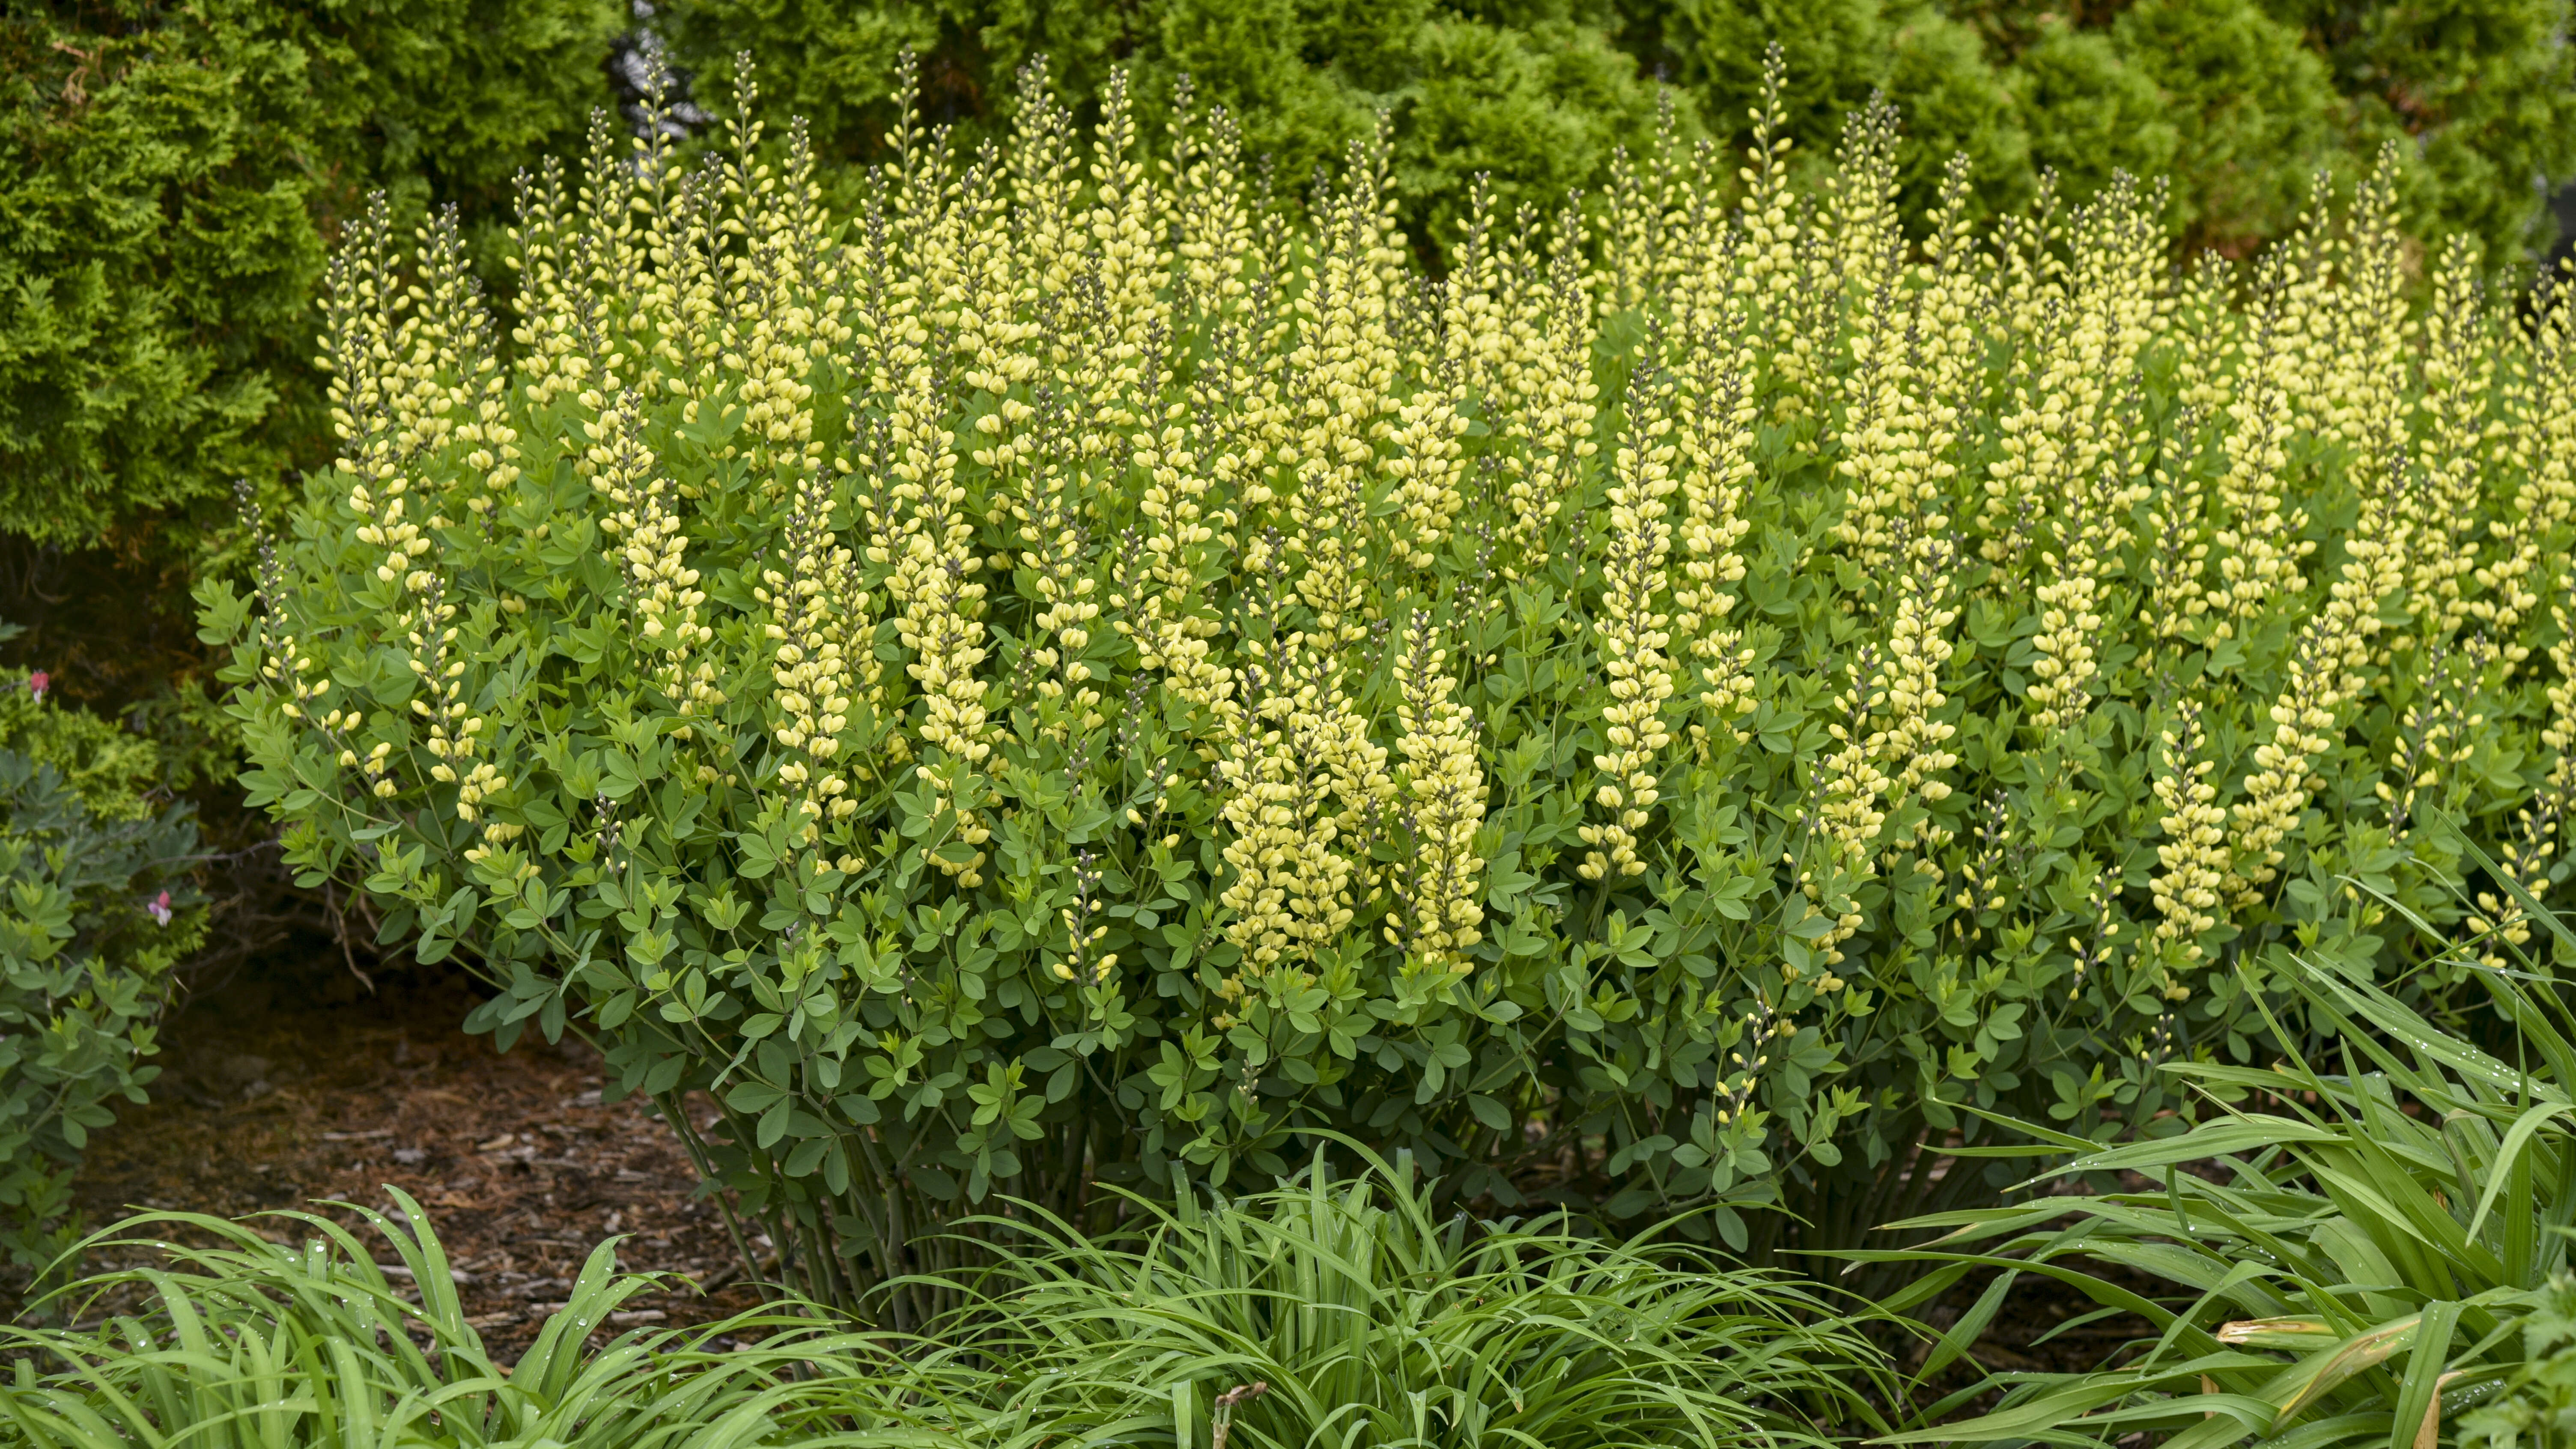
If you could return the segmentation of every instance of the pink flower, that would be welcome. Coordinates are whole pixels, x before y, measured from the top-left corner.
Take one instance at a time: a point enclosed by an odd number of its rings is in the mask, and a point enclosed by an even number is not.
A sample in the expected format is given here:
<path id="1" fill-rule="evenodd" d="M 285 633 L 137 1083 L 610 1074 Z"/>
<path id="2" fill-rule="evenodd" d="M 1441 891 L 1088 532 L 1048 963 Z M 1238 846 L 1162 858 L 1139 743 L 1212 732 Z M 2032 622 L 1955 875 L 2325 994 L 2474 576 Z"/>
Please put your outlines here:
<path id="1" fill-rule="evenodd" d="M 171 893 L 165 889 L 154 899 L 146 904 L 145 909 L 161 926 L 166 927 L 173 918 L 172 899 Z"/>
<path id="2" fill-rule="evenodd" d="M 36 700 L 41 701 L 50 686 L 50 675 L 47 671 L 39 670 L 31 673 L 26 684 Z"/>

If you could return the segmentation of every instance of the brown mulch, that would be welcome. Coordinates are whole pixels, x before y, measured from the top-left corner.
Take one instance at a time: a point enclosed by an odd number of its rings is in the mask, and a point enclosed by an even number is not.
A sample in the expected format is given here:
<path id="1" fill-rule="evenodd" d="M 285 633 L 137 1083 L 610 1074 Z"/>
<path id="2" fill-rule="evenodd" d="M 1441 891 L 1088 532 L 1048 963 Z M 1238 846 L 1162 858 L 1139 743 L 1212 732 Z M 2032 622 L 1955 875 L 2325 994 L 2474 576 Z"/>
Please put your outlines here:
<path id="1" fill-rule="evenodd" d="M 335 1200 L 390 1210 L 385 1185 L 404 1189 L 427 1208 L 456 1273 L 465 1313 L 498 1360 L 514 1360 L 561 1301 L 592 1247 L 617 1234 L 621 1269 L 681 1274 L 687 1282 L 631 1301 L 610 1327 L 702 1323 L 757 1304 L 717 1205 L 697 1195 L 695 1174 L 675 1137 L 641 1100 L 602 1104 L 600 1062 L 586 1047 L 524 1039 L 506 1055 L 458 1029 L 474 999 L 455 979 L 391 979 L 370 996 L 325 979 L 276 986 L 244 980 L 183 1006 L 167 1020 L 149 1106 L 120 1105 L 119 1122 L 95 1135 L 76 1187 L 78 1208 L 90 1224 L 110 1223 L 135 1210 L 183 1210 L 235 1217 Z M 271 1219 L 253 1226 L 288 1241 L 296 1225 Z"/>

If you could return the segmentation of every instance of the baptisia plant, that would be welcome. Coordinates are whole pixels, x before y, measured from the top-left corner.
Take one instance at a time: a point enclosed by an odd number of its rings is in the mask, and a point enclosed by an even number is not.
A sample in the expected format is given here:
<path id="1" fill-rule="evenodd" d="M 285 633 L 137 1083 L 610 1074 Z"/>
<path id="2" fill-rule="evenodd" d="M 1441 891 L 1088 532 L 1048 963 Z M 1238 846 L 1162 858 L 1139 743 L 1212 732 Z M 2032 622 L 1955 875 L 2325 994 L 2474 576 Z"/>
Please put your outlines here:
<path id="1" fill-rule="evenodd" d="M 726 158 L 699 170 L 601 138 L 577 183 L 553 168 L 525 182 L 511 259 L 523 284 L 507 344 L 475 291 L 454 225 L 430 225 L 408 274 L 379 206 L 333 266 L 328 340 L 344 457 L 260 568 L 256 600 L 214 597 L 214 624 L 237 643 L 255 798 L 280 813 L 306 871 L 349 874 L 396 908 L 385 929 L 433 963 L 458 949 L 500 989 L 477 1028 L 595 1034 L 621 1087 L 655 1095 L 710 1175 L 740 1187 L 813 1292 L 845 1301 L 885 1274 L 939 1261 L 919 1230 L 1002 1189 L 1073 1214 L 1089 1181 L 1278 1171 L 1301 1124 L 1476 1162 L 1521 1139 L 1528 1015 L 1581 999 L 1580 972 L 1549 988 L 1537 938 L 1506 966 L 1484 926 L 1492 857 L 1508 853 L 1459 661 L 1558 633 L 1502 613 L 1496 539 L 1462 525 L 1464 390 L 1499 364 L 1457 352 L 1427 383 L 1406 373 L 1395 331 L 1418 324 L 1374 151 L 1307 241 L 1262 227 L 1223 116 L 1196 118 L 1169 184 L 1154 182 L 1117 95 L 1082 170 L 1071 125 L 1034 75 L 1019 151 L 965 167 L 907 123 L 873 205 L 846 240 L 820 215 L 801 129 L 765 162 L 758 122 L 737 119 Z M 1551 499 L 1589 454 L 1591 322 L 1573 270 L 1518 257 L 1515 286 L 1552 309 L 1554 333 L 1529 342 L 1554 408 L 1512 457 L 1512 489 Z M 704 1091 L 723 1117 L 702 1133 L 680 1102 Z M 1384 469 L 1405 470 L 1390 516 Z"/>
<path id="2" fill-rule="evenodd" d="M 768 140 L 746 110 L 705 165 L 600 128 L 589 162 L 523 183 L 506 323 L 478 298 L 452 224 L 399 255 L 379 208 L 334 263 L 326 338 L 343 451 L 263 556 L 253 597 L 206 593 L 209 629 L 232 646 L 254 798 L 280 816 L 299 869 L 362 884 L 425 961 L 455 954 L 496 988 L 478 1029 L 587 1033 L 769 1230 L 785 1277 L 838 1301 L 946 1253 L 921 1231 L 1006 1194 L 1075 1218 L 1094 1185 L 1280 1174 L 1313 1128 L 1416 1157 L 1451 1194 L 1582 1196 L 1615 1217 L 1698 1203 L 1687 1223 L 1758 1251 L 1796 1207 L 1816 1242 L 1994 1190 L 1915 1156 L 1928 1131 L 1984 1132 L 1975 1106 L 2108 1137 L 2173 1105 L 2159 1061 L 2253 1053 L 2291 944 L 2371 974 L 2405 962 L 2338 871 L 2438 913 L 2436 805 L 2545 889 L 2576 722 L 2563 604 L 2576 424 L 2563 308 L 2516 321 L 2454 248 L 2421 316 L 2408 310 L 2389 172 L 2250 273 L 2167 267 L 2153 197 L 2130 185 L 1972 230 L 1963 168 L 1919 250 L 1896 227 L 1893 117 L 1858 113 L 1820 194 L 1789 185 L 1774 69 L 1744 175 L 1668 136 L 1585 211 L 1473 217 L 1437 283 L 1410 269 L 1375 142 L 1288 220 L 1222 115 L 1180 101 L 1163 159 L 1149 159 L 1118 86 L 1086 142 L 1032 69 L 1010 147 L 965 155 L 907 118 L 857 217 L 822 215 L 801 130 Z M 2405 988 L 2436 1006 L 2460 973 L 2445 965 Z"/>

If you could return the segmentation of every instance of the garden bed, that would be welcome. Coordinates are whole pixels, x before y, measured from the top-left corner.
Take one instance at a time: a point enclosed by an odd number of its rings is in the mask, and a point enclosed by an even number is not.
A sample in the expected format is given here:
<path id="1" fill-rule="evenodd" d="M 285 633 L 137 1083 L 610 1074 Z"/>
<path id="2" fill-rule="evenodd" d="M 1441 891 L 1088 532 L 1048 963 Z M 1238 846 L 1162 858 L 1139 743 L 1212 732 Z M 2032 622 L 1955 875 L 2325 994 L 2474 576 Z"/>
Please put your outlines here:
<path id="1" fill-rule="evenodd" d="M 472 1002 L 458 981 L 394 978 L 378 993 L 338 1002 L 248 979 L 189 1003 L 168 1020 L 152 1103 L 120 1110 L 118 1125 L 101 1133 L 77 1183 L 79 1208 L 92 1225 L 112 1221 L 132 1208 L 186 1210 L 238 1216 L 330 1199 L 384 1207 L 389 1184 L 428 1206 L 457 1268 L 467 1314 L 498 1359 L 513 1359 L 559 1302 L 587 1252 L 609 1234 L 625 1235 L 619 1259 L 628 1270 L 672 1273 L 714 1290 L 703 1295 L 684 1285 L 636 1302 L 612 1327 L 719 1319 L 754 1303 L 716 1205 L 696 1197 L 694 1175 L 677 1142 L 641 1101 L 601 1104 L 596 1056 L 578 1043 L 524 1045 L 507 1055 L 457 1029 Z"/>

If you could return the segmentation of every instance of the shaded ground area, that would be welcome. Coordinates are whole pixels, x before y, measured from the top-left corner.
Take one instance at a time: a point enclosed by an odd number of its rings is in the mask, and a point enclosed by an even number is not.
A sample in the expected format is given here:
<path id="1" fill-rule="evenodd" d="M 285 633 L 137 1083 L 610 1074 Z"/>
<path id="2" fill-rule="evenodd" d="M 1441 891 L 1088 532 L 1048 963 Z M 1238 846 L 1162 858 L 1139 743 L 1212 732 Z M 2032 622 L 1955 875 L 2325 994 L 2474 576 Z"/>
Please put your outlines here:
<path id="1" fill-rule="evenodd" d="M 186 1005 L 165 1023 L 162 1076 L 147 1107 L 122 1106 L 118 1124 L 95 1137 L 76 1191 L 89 1223 L 113 1222 L 130 1208 L 187 1210 L 235 1217 L 327 1198 L 386 1208 L 385 1184 L 408 1191 L 430 1209 L 442 1242 L 463 1277 L 458 1291 L 474 1324 L 498 1358 L 513 1359 L 565 1293 L 591 1247 L 612 1234 L 628 1235 L 619 1252 L 624 1269 L 677 1273 L 713 1291 L 704 1297 L 685 1286 L 635 1301 L 613 1326 L 702 1322 L 754 1304 L 718 1208 L 694 1196 L 694 1173 L 674 1137 L 640 1101 L 601 1105 L 598 1061 L 585 1047 L 523 1042 L 507 1055 L 457 1029 L 473 1002 L 459 983 L 394 977 L 371 997 L 309 980 L 284 986 L 243 979 Z"/>
<path id="2" fill-rule="evenodd" d="M 2025 1272 L 2010 1290 L 1991 1325 L 1966 1356 L 1937 1375 L 1917 1399 L 1926 1405 L 1948 1394 L 1974 1386 L 1989 1374 L 2038 1374 L 2088 1371 L 2131 1359 L 2142 1345 L 2153 1341 L 2157 1332 L 2143 1317 L 2129 1313 L 2103 1314 L 2090 1299 L 2052 1278 Z M 2065 1265 L 2113 1283 L 2150 1300 L 2183 1306 L 2174 1286 L 2111 1264 L 2074 1260 Z M 1926 1308 L 1922 1318 L 1934 1331 L 1947 1332 L 1993 1281 L 1989 1275 L 1973 1276 Z M 1944 1422 L 1955 1422 L 1995 1408 L 2003 1393 L 1998 1387 L 1942 1417 Z M 1927 1340 L 1908 1344 L 1900 1357 L 1905 1371 L 1914 1372 L 1926 1361 L 1933 1345 Z"/>
<path id="3" fill-rule="evenodd" d="M 2099 1316 L 2097 1305 L 2051 1278 L 2026 1274 L 2015 1284 L 1988 1332 L 1969 1354 L 1982 1369 L 2000 1373 L 2076 1372 L 2102 1366 L 2122 1349 L 2155 1337 L 2146 1319 L 2130 1314 Z M 2105 1264 L 2077 1262 L 2073 1265 L 2152 1299 L 2174 1297 L 2173 1286 Z M 1931 1314 L 1933 1326 L 1946 1328 L 1966 1302 L 1962 1302 Z M 1913 1361 L 1920 1363 L 1926 1349 L 1917 1349 Z"/>

